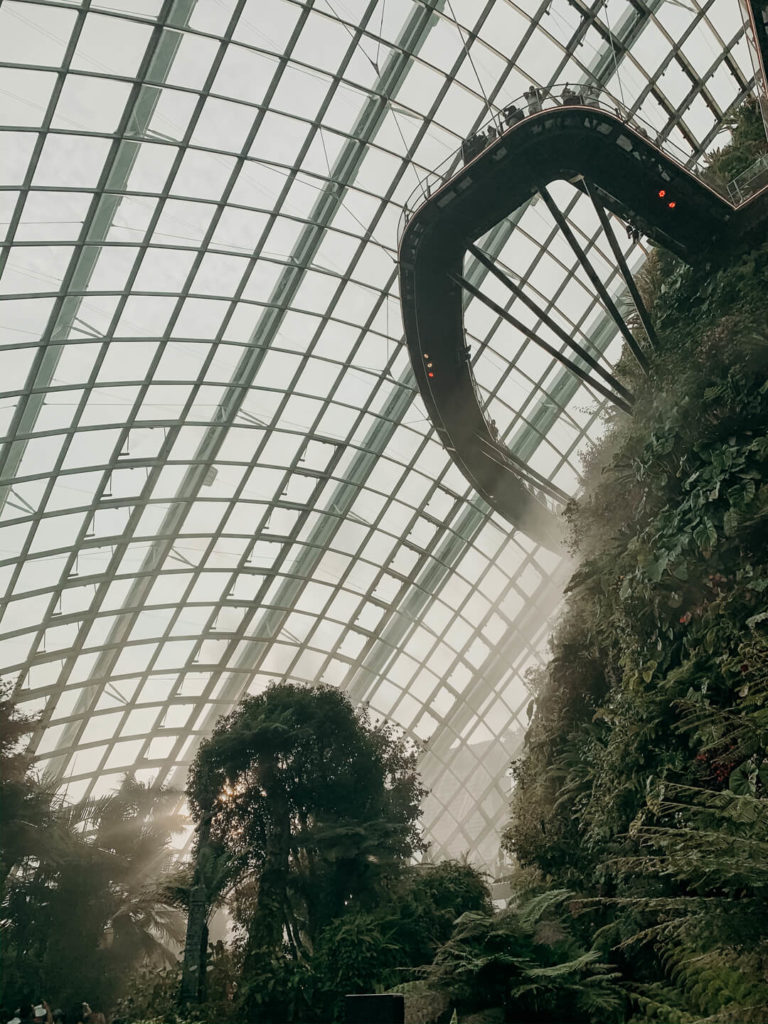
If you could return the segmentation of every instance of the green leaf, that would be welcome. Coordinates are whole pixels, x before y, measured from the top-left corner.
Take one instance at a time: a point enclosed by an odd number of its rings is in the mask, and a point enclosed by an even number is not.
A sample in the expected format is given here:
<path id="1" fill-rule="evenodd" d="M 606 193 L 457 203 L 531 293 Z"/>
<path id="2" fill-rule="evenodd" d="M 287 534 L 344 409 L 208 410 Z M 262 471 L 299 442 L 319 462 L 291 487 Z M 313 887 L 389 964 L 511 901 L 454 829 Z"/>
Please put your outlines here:
<path id="1" fill-rule="evenodd" d="M 755 481 L 751 478 L 747 478 L 740 484 L 735 485 L 728 489 L 728 498 L 731 505 L 739 510 L 744 510 L 755 495 Z"/>
<path id="2" fill-rule="evenodd" d="M 740 796 L 751 795 L 755 794 L 755 784 L 757 773 L 753 762 L 749 760 L 740 765 L 732 771 L 729 777 L 729 789 L 735 794 Z"/>
<path id="3" fill-rule="evenodd" d="M 734 536 L 738 529 L 740 517 L 736 509 L 732 506 L 724 513 L 723 522 L 723 529 L 726 536 L 730 537 Z"/>
<path id="4" fill-rule="evenodd" d="M 645 572 L 648 578 L 652 582 L 659 582 L 666 567 L 668 559 L 667 552 L 661 552 L 656 559 L 652 559 L 645 564 Z"/>
<path id="5" fill-rule="evenodd" d="M 653 677 L 657 667 L 658 662 L 650 662 L 643 670 L 641 674 L 643 679 L 646 683 L 650 683 Z"/>
<path id="6" fill-rule="evenodd" d="M 717 538 L 717 531 L 712 521 L 708 519 L 704 519 L 693 531 L 693 537 L 699 547 L 702 551 L 709 551 L 715 545 Z"/>

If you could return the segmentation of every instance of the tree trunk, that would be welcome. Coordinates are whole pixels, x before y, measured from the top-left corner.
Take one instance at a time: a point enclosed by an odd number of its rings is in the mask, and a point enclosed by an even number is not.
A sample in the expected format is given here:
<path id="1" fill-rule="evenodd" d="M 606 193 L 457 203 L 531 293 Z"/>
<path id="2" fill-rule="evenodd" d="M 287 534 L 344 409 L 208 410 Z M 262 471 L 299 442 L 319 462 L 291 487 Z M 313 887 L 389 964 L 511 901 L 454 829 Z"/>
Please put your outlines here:
<path id="1" fill-rule="evenodd" d="M 196 884 L 191 891 L 185 945 L 180 1000 L 182 1004 L 200 1002 L 203 990 L 206 956 L 208 903 L 204 886 Z"/>
<path id="2" fill-rule="evenodd" d="M 269 762 L 262 767 L 260 781 L 269 796 L 271 824 L 266 838 L 264 863 L 259 879 L 255 913 L 249 927 L 248 956 L 257 957 L 280 947 L 286 922 L 286 907 L 289 901 L 288 888 L 291 827 L 289 802 L 276 773 L 274 764 Z"/>
<path id="3" fill-rule="evenodd" d="M 196 862 L 190 895 L 185 944 L 180 999 L 181 1005 L 201 1002 L 205 980 L 203 976 L 205 972 L 208 930 L 207 923 L 210 897 L 201 877 L 200 860 L 201 852 L 207 849 L 210 836 L 211 818 L 207 813 L 200 822 L 196 854 Z"/>

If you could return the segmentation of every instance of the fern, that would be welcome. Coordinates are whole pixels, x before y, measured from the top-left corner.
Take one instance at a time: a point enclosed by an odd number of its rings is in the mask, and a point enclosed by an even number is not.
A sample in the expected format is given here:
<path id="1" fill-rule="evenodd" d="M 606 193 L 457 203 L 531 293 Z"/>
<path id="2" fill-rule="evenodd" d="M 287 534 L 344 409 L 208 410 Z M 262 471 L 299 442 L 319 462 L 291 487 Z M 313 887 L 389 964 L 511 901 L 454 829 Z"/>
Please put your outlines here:
<path id="1" fill-rule="evenodd" d="M 632 835 L 650 854 L 616 859 L 614 865 L 619 877 L 666 876 L 683 887 L 683 894 L 669 897 L 645 896 L 591 902 L 609 904 L 624 912 L 651 914 L 654 923 L 635 930 L 618 945 L 622 950 L 652 943 L 668 977 L 685 999 L 684 1009 L 694 1021 L 745 1022 L 766 1020 L 768 944 L 764 934 L 765 897 L 768 892 L 768 825 L 765 802 L 753 797 L 668 784 L 649 795 L 648 806 L 633 825 Z M 640 1008 L 652 1019 L 664 1019 L 655 986 L 636 987 L 631 994 Z"/>

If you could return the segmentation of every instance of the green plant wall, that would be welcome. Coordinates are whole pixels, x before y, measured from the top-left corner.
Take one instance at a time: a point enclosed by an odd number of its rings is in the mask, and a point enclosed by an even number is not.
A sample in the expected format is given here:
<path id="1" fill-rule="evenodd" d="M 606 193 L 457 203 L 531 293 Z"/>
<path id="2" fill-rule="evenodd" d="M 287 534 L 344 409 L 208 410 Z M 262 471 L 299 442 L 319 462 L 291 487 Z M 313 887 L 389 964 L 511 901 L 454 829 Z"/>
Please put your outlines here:
<path id="1" fill-rule="evenodd" d="M 585 493 L 569 510 L 578 569 L 572 579 L 548 666 L 534 678 L 535 707 L 522 757 L 513 765 L 517 783 L 504 844 L 524 866 L 538 867 L 552 885 L 578 890 L 584 928 L 599 929 L 598 942 L 621 968 L 635 1020 L 768 1021 L 768 824 L 768 296 L 768 243 L 751 250 L 685 267 L 660 250 L 651 255 L 640 282 L 661 340 L 647 379 L 627 364 L 621 368 L 639 398 L 634 417 L 618 416 L 587 462 Z M 713 161 L 713 173 L 729 173 L 755 154 L 754 112 L 748 108 L 737 120 L 734 143 Z"/>

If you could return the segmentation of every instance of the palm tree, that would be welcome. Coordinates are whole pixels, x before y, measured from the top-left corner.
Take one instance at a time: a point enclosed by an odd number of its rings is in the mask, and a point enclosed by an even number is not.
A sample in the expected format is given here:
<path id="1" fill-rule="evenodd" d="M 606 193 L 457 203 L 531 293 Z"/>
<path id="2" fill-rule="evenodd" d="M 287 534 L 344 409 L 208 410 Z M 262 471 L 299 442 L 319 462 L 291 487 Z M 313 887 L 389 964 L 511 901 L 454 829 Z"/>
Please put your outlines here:
<path id="1" fill-rule="evenodd" d="M 2 807 L 3 827 L 0 833 L 0 898 L 2 898 L 7 880 L 14 867 L 27 857 L 43 857 L 49 842 L 49 830 L 53 820 L 56 801 L 55 785 L 48 780 L 41 781 L 31 770 L 32 758 L 19 749 L 20 741 L 36 724 L 35 720 L 19 713 L 6 691 L 0 691 L 0 803 Z"/>
<path id="2" fill-rule="evenodd" d="M 175 810 L 180 795 L 144 786 L 128 775 L 116 795 L 67 806 L 60 802 L 51 804 L 52 819 L 41 854 L 21 860 L 7 886 L 3 907 L 6 934 L 2 952 L 4 984 L 9 999 L 18 999 L 15 989 L 56 992 L 59 1001 L 82 999 L 85 992 L 93 1005 L 110 1006 L 138 962 L 147 959 L 156 964 L 172 962 L 183 933 L 183 914 L 163 889 L 163 882 L 170 878 L 173 861 L 170 839 L 182 827 L 182 818 Z"/>

